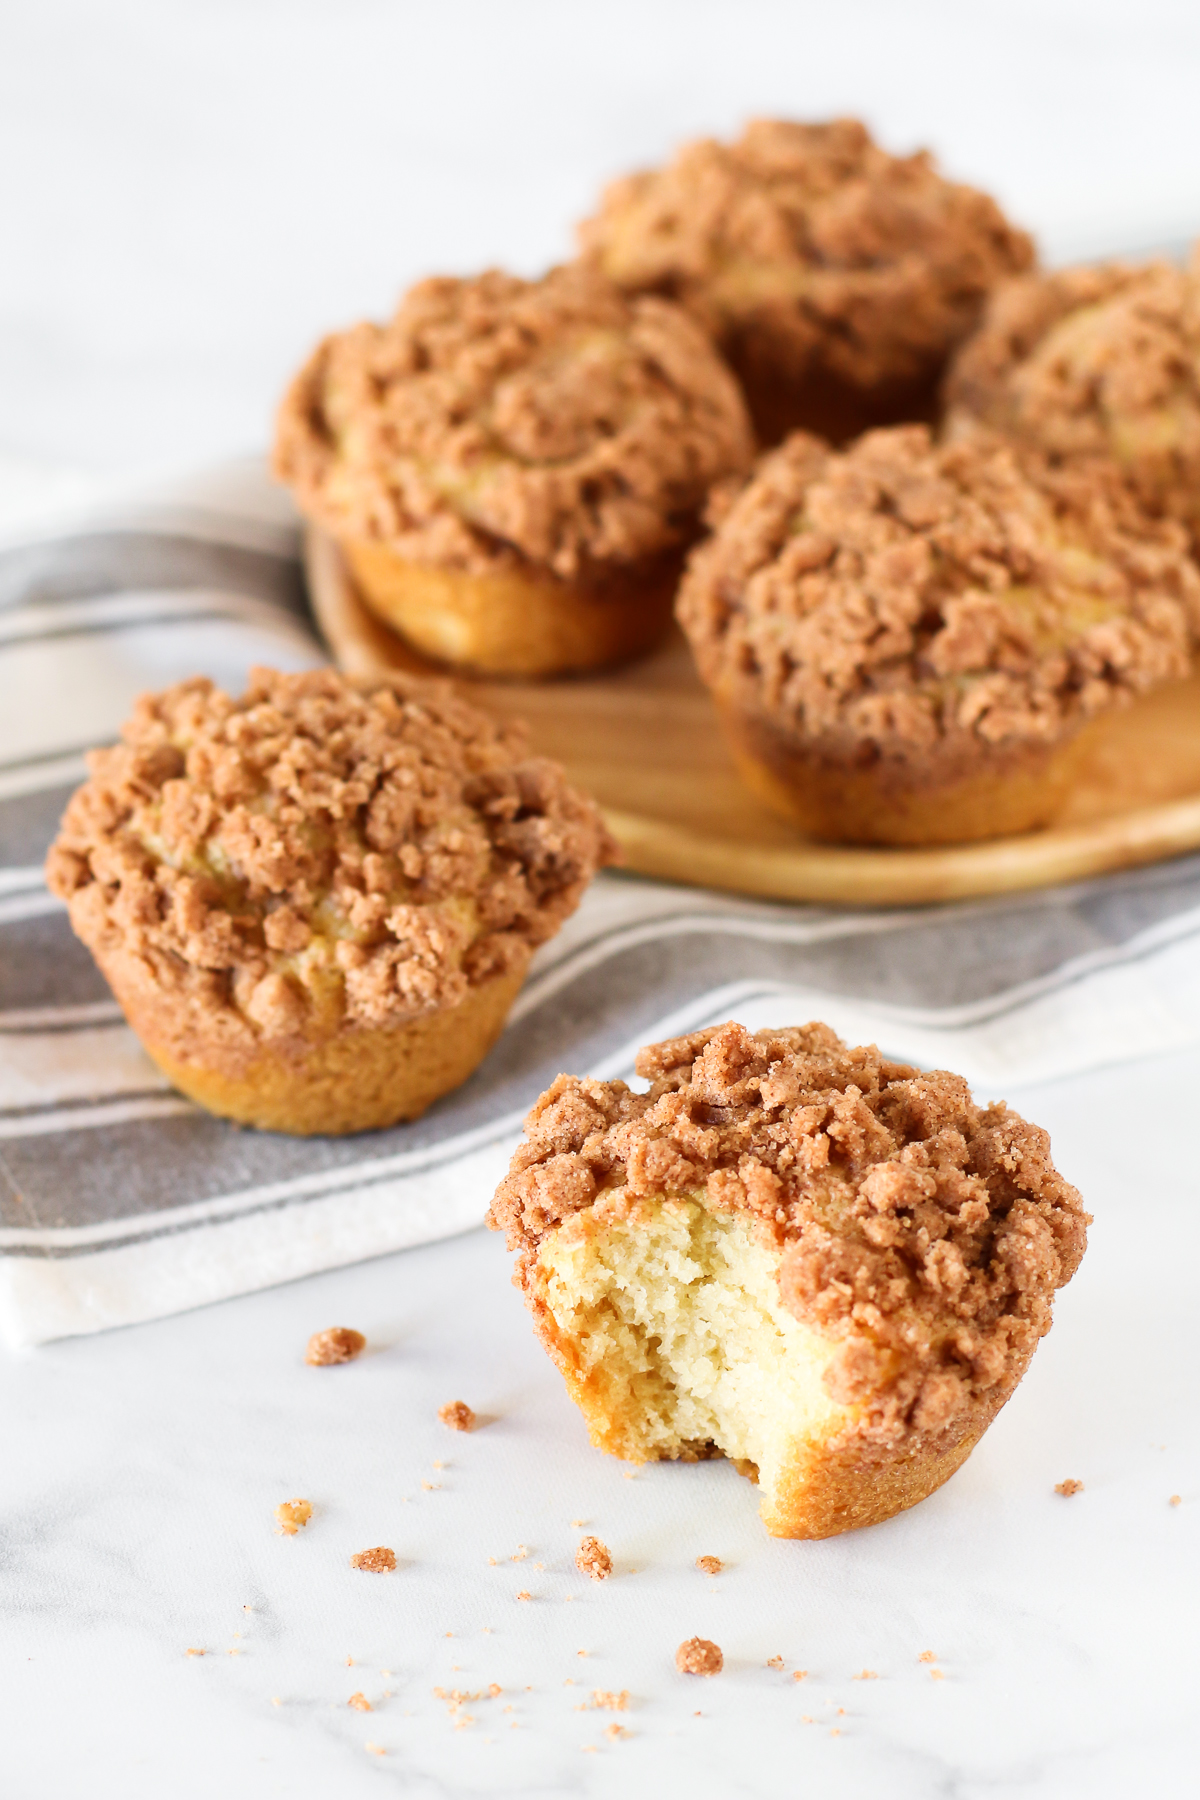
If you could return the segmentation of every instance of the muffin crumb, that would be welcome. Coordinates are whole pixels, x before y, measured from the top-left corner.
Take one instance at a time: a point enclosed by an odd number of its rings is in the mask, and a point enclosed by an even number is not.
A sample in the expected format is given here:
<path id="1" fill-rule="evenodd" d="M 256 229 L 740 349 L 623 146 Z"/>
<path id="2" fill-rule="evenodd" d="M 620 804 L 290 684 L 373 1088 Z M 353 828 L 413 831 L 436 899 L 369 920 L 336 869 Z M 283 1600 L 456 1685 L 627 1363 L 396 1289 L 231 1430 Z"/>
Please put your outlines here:
<path id="1" fill-rule="evenodd" d="M 370 1572 L 390 1572 L 395 1570 L 397 1562 L 394 1550 L 388 1547 L 378 1546 L 354 1554 L 351 1559 L 351 1567 Z"/>
<path id="2" fill-rule="evenodd" d="M 724 1566 L 722 1560 L 712 1555 L 702 1555 L 696 1559 L 696 1567 L 712 1577 L 721 1572 Z"/>
<path id="3" fill-rule="evenodd" d="M 1181 1503 L 1181 1495 L 1177 1494 L 1173 1494 L 1169 1498 L 1168 1504 L 1172 1507 L 1178 1507 Z"/>
<path id="4" fill-rule="evenodd" d="M 274 1511 L 281 1535 L 295 1535 L 299 1530 L 307 1525 L 312 1515 L 312 1504 L 306 1499 L 298 1498 L 278 1504 Z"/>
<path id="5" fill-rule="evenodd" d="M 470 1432 L 476 1424 L 476 1416 L 472 1408 L 463 1401 L 457 1400 L 441 1406 L 438 1411 L 438 1416 L 442 1423 L 455 1431 Z"/>
<path id="6" fill-rule="evenodd" d="M 784 1658 L 780 1655 L 775 1655 L 768 1659 L 765 1666 L 772 1669 L 782 1669 L 784 1665 Z"/>
<path id="7" fill-rule="evenodd" d="M 308 1342 L 305 1354 L 305 1362 L 312 1366 L 326 1366 L 344 1363 L 356 1359 L 366 1347 L 366 1338 L 362 1333 L 347 1327 L 335 1327 L 312 1334 Z"/>
<path id="8" fill-rule="evenodd" d="M 723 1655 L 720 1649 L 714 1642 L 696 1636 L 681 1643 L 676 1653 L 676 1666 L 679 1672 L 692 1675 L 711 1676 L 721 1671 L 723 1667 Z"/>
<path id="9" fill-rule="evenodd" d="M 630 1696 L 628 1689 L 617 1692 L 597 1688 L 592 1691 L 592 1705 L 595 1709 L 617 1711 L 628 1711 Z"/>
<path id="10" fill-rule="evenodd" d="M 359 1691 L 351 1695 L 347 1702 L 348 1707 L 359 1711 L 366 1712 L 373 1710 L 370 1703 L 363 1693 Z"/>
<path id="11" fill-rule="evenodd" d="M 611 1555 L 605 1544 L 594 1536 L 587 1536 L 581 1542 L 575 1555 L 575 1565 L 580 1572 L 597 1581 L 604 1580 L 612 1574 L 613 1564 Z"/>
<path id="12" fill-rule="evenodd" d="M 1070 1497 L 1084 1490 L 1084 1484 L 1078 1480 L 1069 1478 L 1055 1485 L 1055 1492 L 1065 1497 Z"/>

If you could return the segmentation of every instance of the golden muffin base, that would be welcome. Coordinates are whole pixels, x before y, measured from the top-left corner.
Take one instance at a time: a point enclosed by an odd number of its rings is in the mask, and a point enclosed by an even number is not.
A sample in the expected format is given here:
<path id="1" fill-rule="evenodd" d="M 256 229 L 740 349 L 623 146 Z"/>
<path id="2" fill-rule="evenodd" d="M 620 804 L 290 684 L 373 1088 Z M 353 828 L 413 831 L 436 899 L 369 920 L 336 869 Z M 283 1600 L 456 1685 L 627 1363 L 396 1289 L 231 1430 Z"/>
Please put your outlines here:
<path id="1" fill-rule="evenodd" d="M 577 673 L 629 660 L 650 651 L 667 632 L 683 557 L 674 551 L 613 574 L 597 587 L 564 581 L 547 574 L 519 571 L 481 575 L 413 563 L 374 543 L 348 542 L 341 546 L 363 600 L 378 616 L 422 654 L 442 664 L 484 675 L 535 678 Z"/>
<path id="2" fill-rule="evenodd" d="M 981 745 L 979 772 L 944 779 L 918 763 L 909 770 L 881 761 L 859 768 L 817 754 L 808 746 L 793 742 L 771 725 L 724 703 L 717 703 L 722 729 L 741 777 L 754 794 L 777 813 L 794 821 L 810 836 L 827 842 L 897 846 L 951 845 L 1020 834 L 1045 826 L 1060 812 L 1083 760 L 1112 714 L 1054 744 L 1023 746 L 989 755 Z"/>
<path id="3" fill-rule="evenodd" d="M 747 1219 L 714 1216 L 682 1194 L 639 1204 L 631 1218 L 606 1218 L 603 1205 L 575 1217 L 544 1240 L 527 1284 L 539 1335 L 559 1367 L 596 1448 L 638 1464 L 653 1460 L 699 1461 L 723 1455 L 760 1486 L 760 1515 L 771 1536 L 815 1540 L 882 1522 L 928 1497 L 961 1467 L 1002 1402 L 974 1407 L 953 1425 L 936 1433 L 911 1429 L 896 1440 L 877 1442 L 867 1428 L 868 1407 L 831 1399 L 823 1378 L 839 1347 L 783 1310 L 774 1278 L 780 1254 L 762 1247 Z M 696 1437 L 671 1437 L 664 1418 L 681 1433 L 705 1418 Z"/>
<path id="4" fill-rule="evenodd" d="M 296 1135 L 338 1135 L 383 1128 L 420 1116 L 435 1100 L 464 1083 L 496 1041 L 525 974 L 524 965 L 471 989 L 460 1004 L 387 1028 L 357 1028 L 317 1041 L 296 1056 L 267 1052 L 241 1067 L 221 1067 L 220 1047 L 198 1043 L 195 1055 L 182 1056 L 162 1043 L 163 1016 L 158 1006 L 127 1002 L 115 983 L 113 988 L 145 1050 L 175 1087 L 208 1111 L 256 1128 Z"/>

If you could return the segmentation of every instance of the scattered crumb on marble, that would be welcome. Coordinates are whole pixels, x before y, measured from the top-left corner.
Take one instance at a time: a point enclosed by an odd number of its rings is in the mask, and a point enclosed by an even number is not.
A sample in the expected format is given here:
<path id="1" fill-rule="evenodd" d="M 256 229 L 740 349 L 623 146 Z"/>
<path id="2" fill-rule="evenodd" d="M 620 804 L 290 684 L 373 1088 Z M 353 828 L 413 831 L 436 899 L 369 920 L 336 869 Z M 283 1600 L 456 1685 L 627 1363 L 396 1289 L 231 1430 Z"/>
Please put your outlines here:
<path id="1" fill-rule="evenodd" d="M 936 1653 L 931 1650 L 927 1650 L 919 1653 L 918 1660 L 921 1663 L 934 1663 L 937 1659 Z"/>
<path id="2" fill-rule="evenodd" d="M 386 1753 L 384 1747 L 372 1741 L 367 1741 L 364 1747 L 368 1753 L 378 1756 L 384 1756 Z"/>
<path id="3" fill-rule="evenodd" d="M 571 1520 L 571 1527 L 575 1529 L 580 1529 L 584 1528 L 587 1522 L 585 1519 L 580 1518 Z"/>
<path id="4" fill-rule="evenodd" d="M 712 1676 L 723 1669 L 723 1656 L 721 1650 L 713 1641 L 694 1637 L 681 1643 L 676 1653 L 676 1665 L 679 1672 L 693 1675 Z"/>
<path id="5" fill-rule="evenodd" d="M 345 1666 L 350 1667 L 354 1666 L 354 1660 L 352 1656 L 347 1656 L 345 1660 Z"/>
<path id="6" fill-rule="evenodd" d="M 584 1753 L 596 1753 L 597 1749 L 596 1745 L 586 1744 L 580 1747 Z"/>
<path id="7" fill-rule="evenodd" d="M 1054 1492 L 1069 1498 L 1075 1494 L 1083 1491 L 1084 1484 L 1080 1481 L 1070 1478 L 1056 1484 Z"/>
<path id="8" fill-rule="evenodd" d="M 809 1672 L 805 1669 L 798 1669 L 793 1672 L 792 1677 L 793 1681 L 799 1682 L 807 1678 Z"/>
<path id="9" fill-rule="evenodd" d="M 632 1734 L 626 1727 L 614 1722 L 605 1727 L 605 1736 L 614 1742 L 632 1736 Z"/>
<path id="10" fill-rule="evenodd" d="M 347 1702 L 348 1707 L 363 1712 L 368 1712 L 372 1710 L 371 1704 L 362 1692 L 358 1691 L 351 1695 Z"/>
<path id="11" fill-rule="evenodd" d="M 532 1597 L 528 1590 L 519 1590 L 516 1596 L 517 1600 L 523 1602 L 530 1601 Z"/>
<path id="12" fill-rule="evenodd" d="M 1178 1507 L 1181 1503 L 1181 1495 L 1177 1494 L 1173 1494 L 1169 1498 L 1168 1504 L 1172 1507 Z"/>
<path id="13" fill-rule="evenodd" d="M 282 1706 L 282 1698 L 274 1695 L 271 1699 L 271 1704 L 276 1707 Z"/>
<path id="14" fill-rule="evenodd" d="M 606 1545 L 595 1536 L 587 1536 L 581 1542 L 575 1555 L 575 1565 L 579 1572 L 586 1574 L 594 1581 L 604 1580 L 612 1574 L 613 1564 L 611 1555 Z"/>
<path id="15" fill-rule="evenodd" d="M 768 1659 L 765 1666 L 772 1669 L 782 1669 L 784 1665 L 784 1658 L 780 1655 L 775 1655 Z"/>
<path id="16" fill-rule="evenodd" d="M 939 1668 L 935 1667 L 930 1669 L 930 1675 L 933 1680 L 940 1681 L 945 1679 L 944 1671 Z"/>
<path id="17" fill-rule="evenodd" d="M 202 1657 L 207 1653 L 204 1648 L 194 1647 L 188 1647 L 185 1654 L 190 1657 Z"/>
<path id="18" fill-rule="evenodd" d="M 489 1684 L 487 1691 L 489 1697 L 494 1698 L 500 1695 L 503 1691 L 500 1684 L 494 1682 Z"/>
<path id="19" fill-rule="evenodd" d="M 391 1676 L 391 1670 L 387 1668 L 381 1668 L 379 1672 L 382 1677 L 386 1678 Z"/>
<path id="20" fill-rule="evenodd" d="M 802 1715 L 801 1722 L 806 1724 L 814 1722 L 812 1717 L 809 1715 Z"/>
<path id="21" fill-rule="evenodd" d="M 624 1473 L 623 1478 L 629 1481 L 633 1481 L 637 1479 L 636 1471 L 629 1471 Z"/>
<path id="22" fill-rule="evenodd" d="M 513 1562 L 525 1560 L 529 1554 L 528 1548 L 523 1544 L 519 1544 L 516 1551 L 509 1557 Z"/>
<path id="23" fill-rule="evenodd" d="M 493 1567 L 497 1566 L 497 1558 L 490 1556 L 487 1559 L 488 1565 Z"/>
<path id="24" fill-rule="evenodd" d="M 312 1515 L 312 1504 L 306 1499 L 298 1498 L 278 1504 L 274 1513 L 281 1535 L 296 1535 L 299 1530 L 307 1525 Z"/>
<path id="25" fill-rule="evenodd" d="M 326 1366 L 344 1363 L 357 1358 L 366 1346 L 365 1336 L 356 1330 L 343 1327 L 335 1327 L 312 1334 L 306 1347 L 305 1362 L 312 1366 Z"/>
<path id="26" fill-rule="evenodd" d="M 587 1657 L 589 1653 L 586 1649 L 579 1649 L 576 1653 L 578 1657 Z"/>
<path id="27" fill-rule="evenodd" d="M 877 1672 L 869 1668 L 865 1668 L 851 1678 L 855 1680 L 862 1681 L 875 1680 L 879 1678 Z"/>
<path id="28" fill-rule="evenodd" d="M 627 1711 L 629 1706 L 630 1696 L 628 1689 L 614 1692 L 597 1688 L 593 1690 L 591 1704 L 595 1709 L 615 1711 Z"/>
<path id="29" fill-rule="evenodd" d="M 476 1416 L 472 1408 L 461 1399 L 445 1404 L 438 1409 L 438 1416 L 442 1423 L 451 1429 L 461 1432 L 470 1432 L 476 1424 Z"/>
<path id="30" fill-rule="evenodd" d="M 420 1485 L 424 1491 L 435 1491 L 440 1490 L 442 1484 L 431 1482 L 422 1477 Z"/>
<path id="31" fill-rule="evenodd" d="M 382 1546 L 377 1546 L 355 1554 L 351 1559 L 351 1567 L 370 1572 L 390 1572 L 396 1569 L 396 1557 L 393 1549 Z"/>
<path id="32" fill-rule="evenodd" d="M 831 1729 L 829 1735 L 832 1737 L 841 1737 L 841 1729 L 836 1727 Z"/>
<path id="33" fill-rule="evenodd" d="M 714 1576 L 721 1572 L 724 1566 L 722 1560 L 712 1555 L 702 1555 L 696 1559 L 696 1567 L 710 1576 Z"/>

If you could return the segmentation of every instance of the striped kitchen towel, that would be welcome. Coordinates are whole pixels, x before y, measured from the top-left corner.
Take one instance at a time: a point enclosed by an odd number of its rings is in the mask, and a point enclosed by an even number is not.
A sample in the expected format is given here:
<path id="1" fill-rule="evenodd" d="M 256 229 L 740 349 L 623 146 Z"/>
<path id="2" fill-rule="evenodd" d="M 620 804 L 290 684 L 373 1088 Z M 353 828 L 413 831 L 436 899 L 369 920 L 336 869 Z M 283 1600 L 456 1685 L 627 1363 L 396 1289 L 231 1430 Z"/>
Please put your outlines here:
<path id="1" fill-rule="evenodd" d="M 1017 899 L 887 913 L 761 904 L 615 874 L 601 876 L 568 926 L 539 953 L 502 1040 L 473 1078 L 416 1122 L 353 1139 L 301 1140 L 237 1129 L 207 1115 L 173 1092 L 144 1055 L 41 877 L 41 862 L 89 745 L 112 740 L 135 693 L 202 671 L 237 692 L 253 662 L 296 670 L 324 660 L 305 602 L 294 519 L 258 464 L 245 464 L 152 493 L 89 498 L 0 481 L 0 1331 L 16 1345 L 143 1320 L 478 1226 L 532 1100 L 559 1070 L 629 1077 L 638 1044 L 734 1016 L 753 1028 L 823 1017 L 845 1036 L 919 1063 L 960 1069 L 985 1097 L 1096 1065 L 1181 1047 L 1200 1039 L 1200 858 Z"/>

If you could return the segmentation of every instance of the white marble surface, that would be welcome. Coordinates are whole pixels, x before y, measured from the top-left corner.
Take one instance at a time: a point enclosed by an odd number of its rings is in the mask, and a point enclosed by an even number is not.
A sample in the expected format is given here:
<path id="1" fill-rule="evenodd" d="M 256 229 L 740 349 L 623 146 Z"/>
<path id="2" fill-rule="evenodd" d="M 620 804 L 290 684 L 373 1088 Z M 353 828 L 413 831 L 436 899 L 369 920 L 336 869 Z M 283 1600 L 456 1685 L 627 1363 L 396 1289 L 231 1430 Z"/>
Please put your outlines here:
<path id="1" fill-rule="evenodd" d="M 57 1345 L 0 1364 L 4 1504 L 0 1644 L 5 1696 L 0 1752 L 6 1798 L 287 1795 L 292 1800 L 366 1796 L 691 1794 L 702 1800 L 812 1793 L 825 1799 L 1122 1800 L 1138 1792 L 1185 1793 L 1194 1777 L 1200 1467 L 1196 1436 L 1195 1270 L 1200 1260 L 1200 1184 L 1189 1144 L 1200 1052 L 1044 1085 L 1009 1097 L 1052 1130 L 1056 1155 L 1096 1213 L 1091 1247 L 1023 1386 L 963 1471 L 924 1505 L 886 1525 L 823 1544 L 772 1542 L 758 1525 L 754 1490 L 725 1465 L 627 1470 L 592 1450 L 511 1286 L 500 1239 L 482 1233 L 150 1326 Z M 308 1332 L 338 1322 L 364 1330 L 372 1350 L 354 1365 L 314 1371 L 301 1361 Z M 696 1633 L 722 1644 L 726 1672 L 706 1682 L 674 1673 L 675 1645 Z M 591 1585 L 570 1566 L 583 1519 L 614 1551 L 615 1577 Z M 313 1522 L 294 1540 L 273 1535 L 273 1506 L 298 1494 L 314 1502 Z M 495 1681 L 503 1695 L 467 1704 L 473 1723 L 459 1731 L 433 1688 L 477 1692 Z M 464 1397 L 486 1421 L 468 1436 L 441 1427 L 436 1407 Z M 349 1555 L 377 1543 L 396 1549 L 394 1575 L 353 1572 Z M 577 1711 L 595 1687 L 631 1692 L 629 1712 Z M 711 1580 L 692 1566 L 699 1553 L 721 1556 L 727 1569 Z M 1085 1484 L 1070 1500 L 1053 1490 L 1067 1476 Z M 347 1708 L 355 1690 L 373 1703 L 370 1715 Z"/>
<path id="2" fill-rule="evenodd" d="M 189 1800 L 189 1796 L 665 1795 L 1080 1800 L 1186 1790 L 1194 1780 L 1197 1535 L 1200 1512 L 1194 1276 L 1200 1245 L 1193 1123 L 1200 1057 L 1182 1054 L 1008 1096 L 1053 1129 L 1057 1154 L 1097 1214 L 1092 1247 L 1022 1390 L 963 1472 L 928 1504 L 886 1526 L 823 1546 L 773 1543 L 760 1531 L 752 1489 L 723 1466 L 625 1473 L 591 1451 L 508 1281 L 501 1244 L 480 1234 L 166 1322 L 0 1360 L 0 1789 L 7 1800 Z M 529 271 L 560 255 L 605 175 L 757 111 L 864 112 L 892 146 L 931 142 L 952 171 L 991 186 L 1056 256 L 1182 238 L 1200 227 L 1200 14 L 1189 0 L 845 0 L 837 7 L 785 0 L 513 0 L 424 6 L 381 0 L 44 0 L 0 13 L 0 453 L 103 473 L 183 466 L 262 447 L 279 385 L 319 331 L 386 306 L 415 274 L 502 261 Z M 367 1331 L 373 1353 L 346 1369 L 310 1371 L 300 1358 L 309 1331 L 339 1321 Z M 570 1569 L 579 1517 L 613 1546 L 617 1576 L 593 1588 Z M 726 1673 L 704 1684 L 673 1673 L 674 1646 L 694 1632 L 724 1645 Z M 503 1686 L 457 1732 L 432 1688 Z M 317 1512 L 295 1541 L 273 1535 L 273 1506 L 303 1492 Z M 461 1395 L 489 1420 L 468 1438 L 439 1427 L 436 1406 Z M 401 1566 L 385 1578 L 350 1571 L 352 1550 L 389 1542 Z M 627 1715 L 574 1710 L 593 1687 L 631 1690 Z M 693 1569 L 700 1552 L 727 1560 L 715 1582 Z M 1068 1475 L 1086 1484 L 1070 1501 L 1052 1491 Z M 360 1688 L 376 1710 L 346 1708 Z"/>

